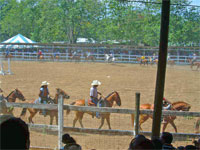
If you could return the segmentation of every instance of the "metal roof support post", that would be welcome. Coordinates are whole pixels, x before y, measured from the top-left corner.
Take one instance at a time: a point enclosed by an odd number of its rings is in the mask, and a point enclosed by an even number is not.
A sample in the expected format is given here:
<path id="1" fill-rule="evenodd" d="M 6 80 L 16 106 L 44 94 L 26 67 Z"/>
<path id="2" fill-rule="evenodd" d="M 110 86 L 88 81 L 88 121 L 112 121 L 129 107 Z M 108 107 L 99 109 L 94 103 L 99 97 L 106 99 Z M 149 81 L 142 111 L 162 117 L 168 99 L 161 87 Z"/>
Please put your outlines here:
<path id="1" fill-rule="evenodd" d="M 165 77 L 166 67 L 167 54 L 168 42 L 169 21 L 170 9 L 170 0 L 162 0 L 162 8 L 161 21 L 160 38 L 159 53 L 159 57 L 157 73 L 156 86 L 154 102 L 153 125 L 152 123 L 152 139 L 159 138 L 160 134 L 160 130 L 161 124 L 160 126 L 161 121 L 162 109 L 162 103 L 164 92 Z"/>

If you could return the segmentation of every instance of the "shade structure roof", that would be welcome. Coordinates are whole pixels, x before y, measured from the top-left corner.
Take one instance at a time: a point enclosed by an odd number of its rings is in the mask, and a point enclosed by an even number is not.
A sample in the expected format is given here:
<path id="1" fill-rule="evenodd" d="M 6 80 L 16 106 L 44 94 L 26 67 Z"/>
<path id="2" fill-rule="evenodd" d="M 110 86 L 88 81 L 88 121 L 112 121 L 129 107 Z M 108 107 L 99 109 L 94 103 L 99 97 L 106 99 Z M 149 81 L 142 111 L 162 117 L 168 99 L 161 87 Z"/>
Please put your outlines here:
<path id="1" fill-rule="evenodd" d="M 17 43 L 15 44 L 20 43 L 36 43 L 36 42 L 31 40 L 24 36 L 20 34 L 17 34 L 17 35 L 7 40 L 2 42 L 3 43 Z M 23 45 L 0 45 L 0 48 L 19 48 Z"/>

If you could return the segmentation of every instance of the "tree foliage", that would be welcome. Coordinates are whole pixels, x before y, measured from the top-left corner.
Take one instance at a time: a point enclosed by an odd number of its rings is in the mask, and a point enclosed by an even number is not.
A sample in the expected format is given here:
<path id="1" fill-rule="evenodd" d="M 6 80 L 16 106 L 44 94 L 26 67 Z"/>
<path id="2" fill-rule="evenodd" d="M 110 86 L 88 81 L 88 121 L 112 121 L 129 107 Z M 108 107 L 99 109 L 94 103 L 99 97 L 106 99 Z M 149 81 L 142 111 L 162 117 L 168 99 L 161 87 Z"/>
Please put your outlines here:
<path id="1" fill-rule="evenodd" d="M 78 37 L 82 37 L 90 39 L 93 39 L 98 42 L 108 42 L 117 41 L 124 44 L 130 44 L 137 45 L 142 44 L 152 46 L 159 46 L 161 7 L 161 0 L 151 0 L 152 3 L 133 2 L 122 0 L 20 0 L 0 0 L 0 41 L 3 41 L 10 37 L 20 33 L 30 38 L 35 41 L 46 43 L 49 42 L 62 41 L 70 43 L 76 43 Z M 190 0 L 172 0 L 170 20 L 169 32 L 169 44 L 179 46 L 197 46 L 200 42 L 200 11 L 199 7 L 185 6 L 190 4 Z"/>

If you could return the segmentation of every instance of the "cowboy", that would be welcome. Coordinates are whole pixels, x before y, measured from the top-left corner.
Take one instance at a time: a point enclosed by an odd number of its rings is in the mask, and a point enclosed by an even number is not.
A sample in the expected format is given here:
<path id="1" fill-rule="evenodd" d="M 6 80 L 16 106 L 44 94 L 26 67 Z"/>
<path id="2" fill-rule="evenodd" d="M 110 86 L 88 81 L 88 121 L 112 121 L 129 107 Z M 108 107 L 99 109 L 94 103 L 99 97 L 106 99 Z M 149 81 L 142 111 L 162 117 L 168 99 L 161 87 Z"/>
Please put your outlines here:
<path id="1" fill-rule="evenodd" d="M 194 52 L 192 60 L 192 64 L 195 62 L 197 58 L 195 53 Z"/>
<path id="2" fill-rule="evenodd" d="M 90 97 L 93 103 L 97 106 L 98 100 L 99 102 L 98 95 L 98 94 L 101 95 L 101 93 L 97 91 L 97 87 L 102 84 L 101 83 L 101 82 L 97 80 L 93 80 L 92 84 L 91 82 L 92 87 L 90 89 Z"/>
<path id="3" fill-rule="evenodd" d="M 92 87 L 90 89 L 90 97 L 92 101 L 95 105 L 96 107 L 99 101 L 98 96 L 98 94 L 101 95 L 101 93 L 97 91 L 97 87 L 102 84 L 101 83 L 101 82 L 97 80 L 93 80 L 92 84 L 91 82 Z M 98 118 L 99 118 L 99 114 L 97 111 L 96 116 Z"/>
<path id="4" fill-rule="evenodd" d="M 163 110 L 171 110 L 172 109 L 172 105 L 171 104 L 167 99 L 163 97 Z M 162 120 L 162 123 L 166 123 L 166 122 L 165 118 L 160 119 Z"/>
<path id="5" fill-rule="evenodd" d="M 47 103 L 49 96 L 49 92 L 48 87 L 49 83 L 47 81 L 43 81 L 40 88 L 39 99 L 40 103 Z"/>
<path id="6" fill-rule="evenodd" d="M 41 55 L 42 57 L 42 51 L 40 49 L 38 52 L 38 59 L 39 59 Z"/>
<path id="7" fill-rule="evenodd" d="M 39 102 L 45 104 L 48 102 L 49 96 L 49 92 L 48 87 L 49 83 L 47 81 L 43 81 L 40 88 L 39 98 Z M 42 115 L 46 116 L 46 112 L 47 111 L 44 110 L 40 111 L 40 114 L 44 114 Z"/>

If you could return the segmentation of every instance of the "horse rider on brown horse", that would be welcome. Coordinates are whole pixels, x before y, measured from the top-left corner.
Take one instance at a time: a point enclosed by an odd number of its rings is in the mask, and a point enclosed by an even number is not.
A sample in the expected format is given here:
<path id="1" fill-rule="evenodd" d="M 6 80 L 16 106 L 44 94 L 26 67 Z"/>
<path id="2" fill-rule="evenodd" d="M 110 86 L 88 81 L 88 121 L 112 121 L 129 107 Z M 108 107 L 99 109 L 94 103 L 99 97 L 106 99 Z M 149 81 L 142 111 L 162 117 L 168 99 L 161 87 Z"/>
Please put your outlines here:
<path id="1" fill-rule="evenodd" d="M 163 97 L 163 110 L 171 110 L 172 109 L 172 105 L 167 99 Z M 165 119 L 163 117 L 163 122 L 161 123 L 166 123 Z"/>
<path id="2" fill-rule="evenodd" d="M 90 89 L 90 97 L 92 101 L 95 105 L 96 107 L 99 101 L 98 96 L 99 95 L 97 94 L 102 95 L 101 93 L 97 91 L 97 87 L 102 84 L 101 83 L 101 82 L 97 80 L 93 80 L 92 84 L 91 82 L 92 87 Z M 98 118 L 99 118 L 99 114 L 97 111 L 96 116 Z"/>
<path id="3" fill-rule="evenodd" d="M 49 83 L 47 81 L 43 81 L 40 88 L 39 97 L 39 102 L 45 104 L 47 104 L 49 101 L 50 97 L 49 96 L 49 92 L 48 87 Z M 46 111 L 42 110 L 44 111 L 39 113 L 42 113 L 45 117 L 46 115 Z"/>

